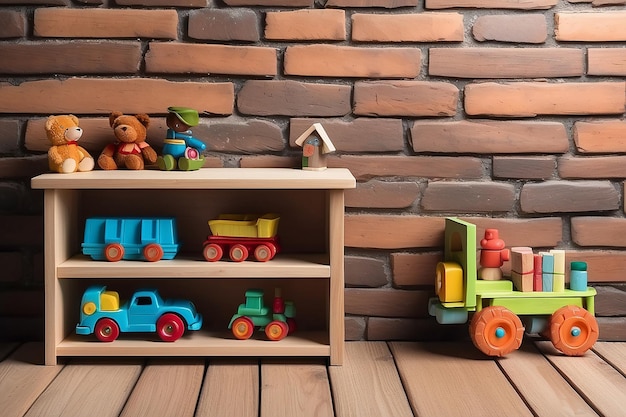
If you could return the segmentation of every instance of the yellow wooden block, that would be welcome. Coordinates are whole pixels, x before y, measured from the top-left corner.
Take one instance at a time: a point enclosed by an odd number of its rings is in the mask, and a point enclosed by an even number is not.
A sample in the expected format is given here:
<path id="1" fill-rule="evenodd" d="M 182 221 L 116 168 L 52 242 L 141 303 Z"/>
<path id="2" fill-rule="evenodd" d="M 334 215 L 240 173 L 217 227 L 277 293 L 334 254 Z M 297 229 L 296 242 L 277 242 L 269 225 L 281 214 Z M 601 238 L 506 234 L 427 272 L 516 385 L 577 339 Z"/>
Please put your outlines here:
<path id="1" fill-rule="evenodd" d="M 565 257 L 565 250 L 560 250 L 554 249 L 549 251 L 551 252 L 549 253 L 553 254 L 554 258 L 554 262 L 553 271 L 554 274 L 565 274 L 565 264 L 566 266 Z"/>
<path id="2" fill-rule="evenodd" d="M 442 302 L 459 302 L 464 300 L 463 271 L 460 265 L 452 262 L 438 262 L 436 269 L 436 292 Z"/>

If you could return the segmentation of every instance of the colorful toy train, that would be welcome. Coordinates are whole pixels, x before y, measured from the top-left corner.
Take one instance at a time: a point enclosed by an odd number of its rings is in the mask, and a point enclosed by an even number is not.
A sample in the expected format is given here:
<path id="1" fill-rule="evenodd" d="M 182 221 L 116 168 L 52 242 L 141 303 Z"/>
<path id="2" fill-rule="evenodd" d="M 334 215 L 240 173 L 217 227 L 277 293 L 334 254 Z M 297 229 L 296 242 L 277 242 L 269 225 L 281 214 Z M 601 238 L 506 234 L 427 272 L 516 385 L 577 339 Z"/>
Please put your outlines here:
<path id="1" fill-rule="evenodd" d="M 599 330 L 594 314 L 594 303 L 595 289 L 585 286 L 577 289 L 553 288 L 547 291 L 529 291 L 514 288 L 514 281 L 506 279 L 478 279 L 478 271 L 476 263 L 476 226 L 456 218 L 447 218 L 445 226 L 444 260 L 437 265 L 435 289 L 437 296 L 429 300 L 429 312 L 441 324 L 465 324 L 472 313 L 469 329 L 471 339 L 479 350 L 489 356 L 503 356 L 519 348 L 525 332 L 547 336 L 558 350 L 569 356 L 580 356 L 592 347 L 598 338 Z M 509 258 L 502 251 L 499 257 Z M 516 287 L 522 284 L 516 281 Z"/>

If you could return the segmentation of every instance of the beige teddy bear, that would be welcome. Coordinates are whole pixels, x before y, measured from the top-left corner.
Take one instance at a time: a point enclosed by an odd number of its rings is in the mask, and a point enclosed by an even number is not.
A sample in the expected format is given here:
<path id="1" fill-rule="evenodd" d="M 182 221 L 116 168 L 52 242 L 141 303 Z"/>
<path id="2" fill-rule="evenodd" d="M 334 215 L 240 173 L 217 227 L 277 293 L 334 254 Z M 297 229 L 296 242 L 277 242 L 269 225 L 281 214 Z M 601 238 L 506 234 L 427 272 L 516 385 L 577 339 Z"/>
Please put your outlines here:
<path id="1" fill-rule="evenodd" d="M 94 160 L 88 152 L 76 142 L 81 138 L 83 131 L 79 126 L 79 119 L 75 116 L 70 114 L 68 115 L 57 115 L 49 116 L 46 122 L 45 127 L 47 137 L 51 144 L 48 154 L 49 166 L 51 171 L 62 173 L 72 173 L 78 171 L 91 171 L 94 167 Z"/>

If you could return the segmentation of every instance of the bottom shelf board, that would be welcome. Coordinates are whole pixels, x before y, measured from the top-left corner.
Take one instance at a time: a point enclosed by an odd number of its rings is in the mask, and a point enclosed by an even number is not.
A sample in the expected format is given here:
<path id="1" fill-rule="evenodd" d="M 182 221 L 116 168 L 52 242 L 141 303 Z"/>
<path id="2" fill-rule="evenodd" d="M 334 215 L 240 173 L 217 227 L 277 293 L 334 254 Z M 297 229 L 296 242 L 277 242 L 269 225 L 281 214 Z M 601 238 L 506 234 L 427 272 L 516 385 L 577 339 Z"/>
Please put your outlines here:
<path id="1" fill-rule="evenodd" d="M 271 341 L 264 339 L 263 332 L 256 332 L 250 340 L 235 340 L 229 331 L 219 332 L 200 331 L 188 332 L 180 339 L 174 342 L 162 342 L 154 335 L 148 335 L 141 339 L 135 334 L 123 334 L 114 342 L 106 343 L 98 341 L 92 336 L 80 336 L 73 333 L 56 346 L 56 356 L 251 356 L 255 357 L 270 356 L 330 356 L 330 346 L 327 332 L 298 332 L 280 341 Z"/>

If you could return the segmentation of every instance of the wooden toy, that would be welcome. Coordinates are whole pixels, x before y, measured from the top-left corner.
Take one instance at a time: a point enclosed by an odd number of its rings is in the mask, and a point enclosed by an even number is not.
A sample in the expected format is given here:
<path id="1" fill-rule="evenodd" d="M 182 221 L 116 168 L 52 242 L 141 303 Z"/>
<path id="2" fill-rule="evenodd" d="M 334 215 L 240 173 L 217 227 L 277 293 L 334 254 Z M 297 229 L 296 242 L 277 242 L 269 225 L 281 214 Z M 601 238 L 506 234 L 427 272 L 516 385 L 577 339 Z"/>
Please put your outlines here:
<path id="1" fill-rule="evenodd" d="M 240 215 L 236 214 L 227 214 L 221 215 L 216 219 L 208 221 L 211 233 L 203 244 L 203 254 L 205 259 L 210 262 L 219 261 L 226 252 L 232 261 L 239 262 L 246 260 L 251 253 L 257 261 L 264 262 L 271 260 L 280 250 L 277 233 L 280 216 L 270 213 L 261 216 L 249 214 Z"/>
<path id="2" fill-rule="evenodd" d="M 327 168 L 326 159 L 326 154 L 334 152 L 336 150 L 330 138 L 320 123 L 315 123 L 310 127 L 296 139 L 295 143 L 299 146 L 303 148 L 302 169 L 307 170 L 323 170 Z"/>
<path id="3" fill-rule="evenodd" d="M 435 290 L 438 296 L 429 300 L 429 314 L 435 317 L 440 324 L 457 324 L 466 323 L 472 313 L 469 330 L 474 345 L 482 352 L 490 356 L 503 356 L 519 348 L 524 332 L 547 334 L 557 350 L 569 356 L 580 356 L 593 346 L 599 335 L 598 324 L 594 316 L 594 298 L 597 290 L 589 287 L 580 291 L 565 289 L 561 291 L 524 292 L 514 290 L 512 282 L 508 280 L 487 281 L 477 279 L 476 260 L 476 226 L 456 218 L 447 218 L 445 228 L 444 260 L 437 265 Z M 451 299 L 446 298 L 449 293 L 455 296 Z M 462 300 L 456 300 L 460 291 Z"/>
<path id="4" fill-rule="evenodd" d="M 179 246 L 175 218 L 142 218 L 94 217 L 86 219 L 84 238 L 82 245 L 83 254 L 90 256 L 95 260 L 104 260 L 115 262 L 123 259 L 128 260 L 145 260 L 153 262 L 163 259 L 172 259 L 177 253 Z"/>
<path id="5" fill-rule="evenodd" d="M 504 262 L 509 260 L 510 255 L 509 250 L 505 248 L 505 244 L 503 240 L 499 238 L 499 233 L 497 229 L 485 229 L 484 237 L 480 242 L 481 246 L 479 278 L 485 280 L 497 280 L 502 279 L 502 273 L 501 268 Z"/>
<path id="6" fill-rule="evenodd" d="M 228 326 L 231 330 L 235 338 L 242 340 L 249 339 L 252 335 L 255 327 L 259 327 L 266 335 L 269 340 L 276 341 L 281 340 L 289 334 L 295 331 L 295 305 L 290 301 L 283 301 L 280 289 L 275 289 L 274 297 L 271 310 L 265 305 L 263 300 L 264 294 L 263 290 L 257 289 L 250 289 L 245 292 L 246 302 L 239 305 L 237 313 L 233 315 Z"/>
<path id="7" fill-rule="evenodd" d="M 529 247 L 515 247 L 511 249 L 511 278 L 515 288 L 520 291 L 531 292 L 533 291 L 534 267 L 534 255 L 532 249 Z"/>
<path id="8" fill-rule="evenodd" d="M 188 171 L 200 169 L 204 163 L 204 158 L 200 153 L 206 149 L 205 144 L 197 138 L 193 137 L 190 128 L 198 125 L 199 121 L 199 115 L 197 111 L 193 109 L 185 107 L 169 107 L 166 122 L 168 127 L 162 151 L 163 154 L 157 158 L 157 164 L 160 170 L 164 170 L 169 171 L 177 168 L 184 171 Z"/>
<path id="9" fill-rule="evenodd" d="M 111 342 L 117 339 L 121 332 L 156 332 L 161 340 L 172 343 L 182 337 L 186 329 L 192 331 L 201 329 L 203 317 L 197 312 L 193 303 L 185 300 L 163 300 L 156 289 L 146 289 L 135 292 L 129 301 L 120 305 L 119 294 L 114 291 L 107 291 L 105 286 L 92 285 L 83 294 L 81 305 L 80 320 L 76 327 L 76 334 L 81 335 L 89 335 L 93 333 L 101 342 Z"/>

